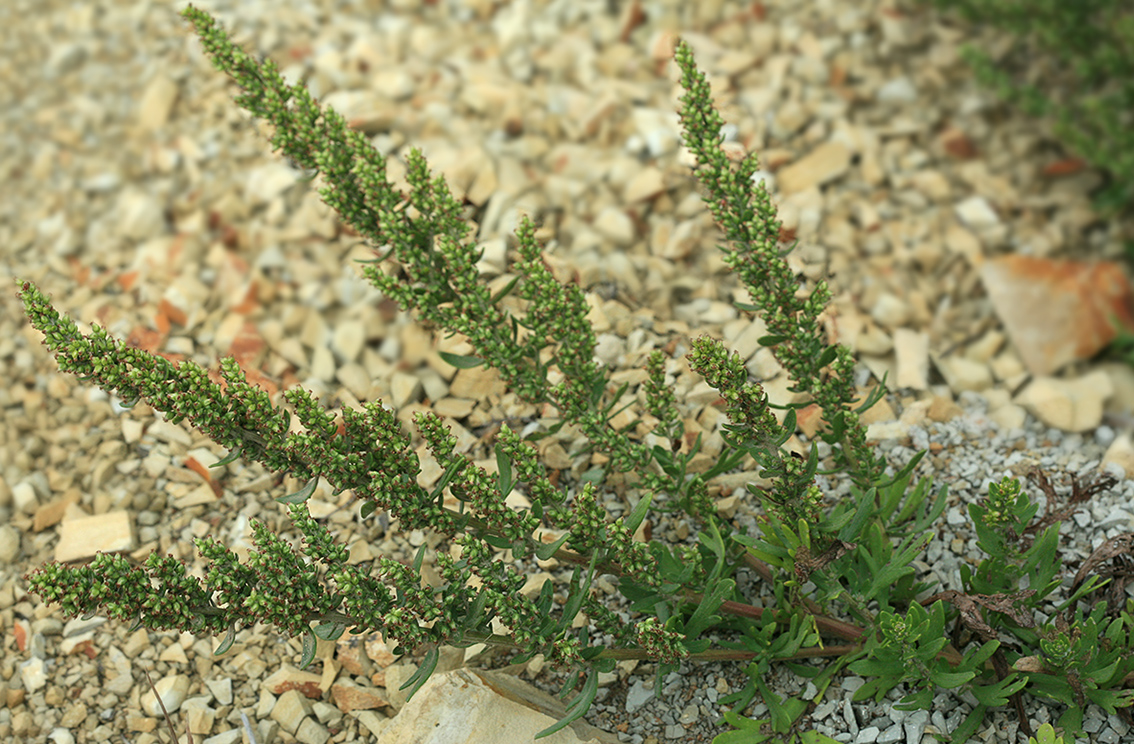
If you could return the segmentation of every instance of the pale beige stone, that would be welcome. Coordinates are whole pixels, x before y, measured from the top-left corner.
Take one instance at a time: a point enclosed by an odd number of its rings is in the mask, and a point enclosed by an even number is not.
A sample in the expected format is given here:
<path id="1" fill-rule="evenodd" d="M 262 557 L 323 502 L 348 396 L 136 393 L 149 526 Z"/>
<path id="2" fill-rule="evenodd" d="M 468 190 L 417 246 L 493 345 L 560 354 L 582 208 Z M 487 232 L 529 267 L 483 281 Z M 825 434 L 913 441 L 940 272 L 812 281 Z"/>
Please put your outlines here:
<path id="1" fill-rule="evenodd" d="M 1022 428 L 1026 422 L 1027 412 L 1023 407 L 1012 403 L 1009 403 L 989 411 L 988 416 L 1000 426 L 1002 430 L 1011 431 L 1009 430 Z"/>
<path id="2" fill-rule="evenodd" d="M 146 131 L 155 131 L 165 126 L 169 120 L 170 115 L 178 95 L 178 84 L 163 73 L 159 72 L 152 77 L 143 90 L 138 105 L 138 121 L 140 128 Z"/>
<path id="3" fill-rule="evenodd" d="M 866 438 L 867 442 L 874 443 L 889 440 L 903 440 L 909 437 L 909 425 L 899 420 L 893 420 L 889 421 L 877 422 L 868 425 L 866 433 Z"/>
<path id="4" fill-rule="evenodd" d="M 391 402 L 394 407 L 399 409 L 410 403 L 417 402 L 421 399 L 423 389 L 421 381 L 416 375 L 396 371 L 390 381 L 391 397 Z"/>
<path id="5" fill-rule="evenodd" d="M 639 170 L 628 182 L 623 192 L 623 200 L 626 204 L 630 204 L 655 198 L 665 191 L 665 178 L 663 172 L 658 168 L 651 166 Z"/>
<path id="6" fill-rule="evenodd" d="M 955 394 L 964 391 L 982 391 L 992 386 L 993 382 L 991 371 L 988 364 L 957 356 L 942 358 L 934 358 L 931 354 L 937 368 L 945 379 L 950 388 Z"/>
<path id="7" fill-rule="evenodd" d="M 1014 402 L 1022 406 L 1047 425 L 1066 431 L 1081 432 L 1097 428 L 1101 422 L 1105 402 L 1113 390 L 1108 376 L 1100 369 L 1073 380 L 1063 380 L 1047 377 L 1038 377 L 1016 396 Z"/>
<path id="8" fill-rule="evenodd" d="M 208 483 L 202 483 L 191 491 L 175 500 L 174 507 L 179 509 L 183 509 L 204 504 L 209 504 L 218 501 L 218 495 Z"/>
<path id="9" fill-rule="evenodd" d="M 412 368 L 417 366 L 427 359 L 432 349 L 433 344 L 432 335 L 418 323 L 409 323 L 402 327 L 399 337 L 402 345 L 400 352 L 395 359 L 390 359 L 399 363 L 405 367 Z M 443 348 L 443 350 L 452 351 L 449 349 Z"/>
<path id="10" fill-rule="evenodd" d="M 366 341 L 366 331 L 360 319 L 343 319 L 334 325 L 331 338 L 331 347 L 341 362 L 356 362 Z"/>
<path id="11" fill-rule="evenodd" d="M 905 325 L 909 321 L 911 313 L 910 305 L 904 300 L 889 292 L 884 292 L 879 295 L 875 304 L 871 311 L 871 316 L 879 325 L 892 330 Z"/>
<path id="12" fill-rule="evenodd" d="M 979 239 L 961 225 L 954 223 L 947 228 L 945 236 L 945 245 L 952 252 L 959 253 L 966 258 L 970 266 L 978 267 L 984 262 L 983 249 Z"/>
<path id="13" fill-rule="evenodd" d="M 190 732 L 196 735 L 209 735 L 212 731 L 215 721 L 217 711 L 208 705 L 208 697 L 196 697 L 185 700 L 182 706 L 182 714 Z"/>
<path id="14" fill-rule="evenodd" d="M 1129 433 L 1123 432 L 1116 436 L 1115 440 L 1111 443 L 1103 457 L 1101 465 L 1117 465 L 1123 469 L 1126 478 L 1134 477 L 1134 444 Z"/>
<path id="15" fill-rule="evenodd" d="M 1106 372 L 1110 379 L 1113 390 L 1113 394 L 1108 403 L 1108 412 L 1134 412 L 1134 367 L 1127 363 L 1116 361 L 1109 361 L 1099 364 L 1098 368 Z"/>
<path id="16" fill-rule="evenodd" d="M 911 185 L 927 197 L 935 201 L 947 201 L 951 195 L 951 187 L 949 181 L 939 170 L 922 170 L 913 174 L 910 179 Z"/>
<path id="17" fill-rule="evenodd" d="M 282 162 L 270 161 L 259 167 L 253 169 L 248 173 L 245 183 L 245 196 L 253 206 L 263 206 L 283 195 L 287 190 L 293 187 L 301 174 L 296 170 Z"/>
<path id="18" fill-rule="evenodd" d="M 327 728 L 317 721 L 311 718 L 304 718 L 301 722 L 295 734 L 296 740 L 302 744 L 325 744 L 331 739 L 331 734 Z"/>
<path id="19" fill-rule="evenodd" d="M 407 690 L 401 690 L 402 685 L 417 671 L 417 665 L 410 663 L 398 663 L 385 668 L 385 687 L 389 705 L 396 710 L 400 711 L 407 703 Z M 415 700 L 419 699 L 415 694 Z"/>
<path id="20" fill-rule="evenodd" d="M 393 654 L 392 649 L 397 645 L 387 643 L 380 634 L 375 633 L 367 636 L 364 645 L 367 656 L 382 668 L 388 667 L 394 663 L 398 657 Z"/>
<path id="21" fill-rule="evenodd" d="M 429 739 L 450 744 L 497 744 L 501 742 L 531 741 L 535 734 L 562 718 L 564 711 L 562 702 L 509 675 L 468 669 L 458 669 L 447 673 L 435 673 L 377 736 L 376 744 L 399 744 L 403 742 Z M 577 722 L 541 740 L 554 744 L 613 744 L 618 739 L 583 722 Z"/>
<path id="22" fill-rule="evenodd" d="M 302 723 L 312 712 L 312 707 L 310 701 L 294 688 L 282 693 L 272 708 L 270 715 L 273 720 L 279 723 L 281 727 L 290 734 L 294 735 Z"/>
<path id="23" fill-rule="evenodd" d="M 622 209 L 615 207 L 607 207 L 601 211 L 594 221 L 593 227 L 599 234 L 613 242 L 615 245 L 624 247 L 632 244 L 636 237 L 635 227 L 631 219 Z"/>
<path id="24" fill-rule="evenodd" d="M 45 661 L 38 657 L 33 657 L 19 663 L 19 673 L 23 686 L 23 690 L 34 693 L 46 686 L 48 679 L 48 675 Z"/>
<path id="25" fill-rule="evenodd" d="M 893 335 L 897 367 L 896 386 L 900 388 L 911 388 L 917 390 L 924 390 L 928 388 L 929 354 L 929 335 L 924 332 L 917 332 L 904 328 L 897 328 Z"/>
<path id="26" fill-rule="evenodd" d="M 180 709 L 182 703 L 185 699 L 189 688 L 189 679 L 187 675 L 180 674 L 167 676 L 155 682 L 153 688 L 143 693 L 141 697 L 141 705 L 144 712 L 151 716 L 163 716 L 162 705 L 167 713 L 173 713 Z"/>
<path id="27" fill-rule="evenodd" d="M 363 366 L 356 363 L 349 363 L 338 368 L 335 373 L 335 378 L 359 400 L 370 400 L 374 394 L 376 386 Z"/>
<path id="28" fill-rule="evenodd" d="M 1010 380 L 1026 374 L 1027 372 L 1014 349 L 1009 348 L 1004 351 L 995 357 L 990 362 L 990 366 L 996 379 L 1002 381 Z"/>
<path id="29" fill-rule="evenodd" d="M 454 377 L 450 389 L 450 394 L 455 397 L 477 400 L 485 398 L 491 395 L 501 395 L 505 392 L 506 388 L 497 371 L 484 365 L 467 369 L 460 369 Z"/>
<path id="30" fill-rule="evenodd" d="M 439 415 L 456 419 L 462 419 L 469 415 L 476 406 L 476 401 L 474 400 L 451 397 L 446 397 L 438 400 L 433 404 L 433 409 Z"/>
<path id="31" fill-rule="evenodd" d="M 232 678 L 225 677 L 220 679 L 210 678 L 205 678 L 205 684 L 215 699 L 217 703 L 223 706 L 230 705 L 233 700 Z"/>
<path id="32" fill-rule="evenodd" d="M 822 185 L 839 177 L 847 171 L 850 165 L 851 151 L 843 142 L 831 141 L 821 145 L 800 160 L 782 169 L 777 175 L 778 183 L 783 194 L 792 194 L 816 186 Z"/>
<path id="33" fill-rule="evenodd" d="M 173 424 L 163 419 L 159 419 L 152 422 L 146 429 L 146 434 L 153 437 L 157 440 L 173 444 L 177 444 L 187 447 L 192 446 L 192 437 L 182 426 Z"/>
<path id="34" fill-rule="evenodd" d="M 960 220 L 969 227 L 979 231 L 989 228 L 995 227 L 1000 224 L 1000 219 L 987 200 L 980 196 L 972 196 L 956 204 L 955 211 Z"/>
<path id="35" fill-rule="evenodd" d="M 125 511 L 112 511 L 104 514 L 74 519 L 64 519 L 59 528 L 60 537 L 54 553 L 55 561 L 66 562 L 92 557 L 99 552 L 119 552 L 132 551 L 137 547 L 130 515 Z"/>
<path id="36" fill-rule="evenodd" d="M 1006 337 L 1002 332 L 994 329 L 985 333 L 981 338 L 967 346 L 964 351 L 964 356 L 969 359 L 980 362 L 991 363 L 1005 343 Z"/>
<path id="37" fill-rule="evenodd" d="M 162 650 L 159 656 L 159 661 L 171 662 L 181 664 L 188 664 L 188 659 L 183 648 L 177 643 L 173 643 Z"/>
<path id="38" fill-rule="evenodd" d="M 923 426 L 928 416 L 928 411 L 932 403 L 930 399 L 924 399 L 915 401 L 908 405 L 901 413 L 898 420 L 908 427 L 919 426 Z"/>
<path id="39" fill-rule="evenodd" d="M 0 565 L 9 565 L 15 562 L 20 553 L 21 539 L 20 533 L 15 527 L 6 524 L 0 526 Z"/>

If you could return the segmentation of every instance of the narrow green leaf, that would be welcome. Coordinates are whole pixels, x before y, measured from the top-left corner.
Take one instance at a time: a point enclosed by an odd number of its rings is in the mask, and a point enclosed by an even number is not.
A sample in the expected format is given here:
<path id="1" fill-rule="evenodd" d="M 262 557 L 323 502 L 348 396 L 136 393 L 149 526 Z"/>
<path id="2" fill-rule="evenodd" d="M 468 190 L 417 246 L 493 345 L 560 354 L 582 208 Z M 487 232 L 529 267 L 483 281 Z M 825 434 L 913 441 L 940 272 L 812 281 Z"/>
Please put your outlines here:
<path id="1" fill-rule="evenodd" d="M 450 365 L 460 369 L 470 369 L 484 364 L 485 360 L 480 357 L 468 355 L 459 355 L 444 351 L 438 353 L 441 358 Z"/>
<path id="2" fill-rule="evenodd" d="M 304 669 L 311 664 L 315 657 L 316 650 L 317 646 L 316 637 L 312 631 L 309 629 L 304 632 L 301 660 L 299 668 Z"/>
<path id="3" fill-rule="evenodd" d="M 1006 705 L 1011 695 L 1017 692 L 1029 683 L 1029 675 L 1020 675 L 1012 673 L 1002 680 L 990 685 L 973 685 L 970 689 L 981 705 L 989 707 L 995 707 Z M 1036 684 L 1043 675 L 1030 675 L 1032 684 Z"/>
<path id="4" fill-rule="evenodd" d="M 962 723 L 952 732 L 952 740 L 958 742 L 968 742 L 975 734 L 977 729 L 983 723 L 987 710 L 987 706 L 981 705 L 976 705 Z"/>
<path id="5" fill-rule="evenodd" d="M 507 550 L 511 548 L 512 543 L 508 538 L 501 536 L 488 534 L 484 534 L 482 537 L 488 544 L 495 548 Z"/>
<path id="6" fill-rule="evenodd" d="M 511 460 L 505 453 L 500 443 L 495 444 L 495 451 L 498 468 L 498 488 L 501 495 L 507 497 L 511 492 L 513 486 Z"/>
<path id="7" fill-rule="evenodd" d="M 962 663 L 956 668 L 961 669 L 979 671 L 983 665 L 992 655 L 1000 645 L 1000 640 L 992 640 L 984 643 L 979 649 L 965 654 Z"/>
<path id="8" fill-rule="evenodd" d="M 816 367 L 820 368 L 824 367 L 831 363 L 837 356 L 838 346 L 828 346 L 826 350 L 822 353 L 816 363 Z"/>
<path id="9" fill-rule="evenodd" d="M 731 579 L 723 579 L 708 587 L 703 596 L 702 601 L 686 624 L 685 633 L 687 640 L 693 640 L 706 630 L 720 623 L 721 616 L 713 614 L 733 591 L 736 583 Z"/>
<path id="10" fill-rule="evenodd" d="M 676 477 L 680 474 L 680 470 L 676 467 L 673 453 L 659 445 L 656 445 L 652 448 L 651 453 L 655 460 L 666 474 L 672 477 Z"/>
<path id="11" fill-rule="evenodd" d="M 842 744 L 834 739 L 818 732 L 813 730 L 800 733 L 800 738 L 801 744 Z"/>
<path id="12" fill-rule="evenodd" d="M 520 277 L 516 276 L 506 285 L 491 297 L 490 304 L 494 305 L 498 303 L 502 298 L 510 293 L 519 281 Z"/>
<path id="13" fill-rule="evenodd" d="M 319 478 L 312 478 L 303 488 L 296 492 L 288 495 L 276 498 L 275 501 L 284 504 L 298 504 L 305 503 L 311 496 L 314 492 Z"/>
<path id="14" fill-rule="evenodd" d="M 929 509 L 916 519 L 911 526 L 911 531 L 918 532 L 927 529 L 933 524 L 935 524 L 947 505 L 948 485 L 946 484 L 939 488 Z"/>
<path id="15" fill-rule="evenodd" d="M 235 625 L 230 625 L 227 633 L 224 639 L 214 652 L 214 656 L 220 656 L 227 652 L 232 646 L 234 644 L 236 633 Z"/>
<path id="16" fill-rule="evenodd" d="M 360 508 L 360 519 L 364 520 L 376 511 L 378 507 L 377 503 L 373 501 L 365 501 Z"/>
<path id="17" fill-rule="evenodd" d="M 431 676 L 437 665 L 439 657 L 439 650 L 437 646 L 433 646 L 426 653 L 419 668 L 399 689 L 402 690 L 410 689 L 406 696 L 406 701 L 410 700 L 413 696 L 429 678 Z"/>
<path id="18" fill-rule="evenodd" d="M 778 442 L 777 446 L 781 445 L 789 439 L 797 431 L 797 411 L 793 408 L 788 410 L 781 428 L 781 432 L 780 436 L 783 440 Z M 817 449 L 813 447 L 812 449 Z"/>
<path id="19" fill-rule="evenodd" d="M 423 543 L 419 548 L 419 549 L 413 563 L 413 570 L 415 574 L 420 574 L 427 545 Z"/>
<path id="20" fill-rule="evenodd" d="M 598 690 L 598 673 L 592 669 L 588 674 L 583 686 L 579 693 L 567 706 L 566 716 L 551 726 L 537 733 L 534 738 L 539 739 L 544 738 L 561 730 L 585 715 L 593 702 Z"/>
<path id="21" fill-rule="evenodd" d="M 595 467 L 586 471 L 580 476 L 580 480 L 584 483 L 590 482 L 592 483 L 601 484 L 605 478 L 605 473 L 603 467 Z"/>
<path id="22" fill-rule="evenodd" d="M 482 589 L 477 595 L 466 615 L 463 621 L 463 630 L 476 629 L 483 623 L 483 616 L 488 596 Z"/>
<path id="23" fill-rule="evenodd" d="M 852 520 L 844 526 L 838 535 L 839 539 L 848 542 L 857 542 L 866 523 L 873 516 L 875 509 L 876 489 L 872 486 L 866 493 L 862 493 L 852 486 L 852 491 L 857 492 L 858 505 Z"/>
<path id="24" fill-rule="evenodd" d="M 333 641 L 338 640 L 344 632 L 346 627 L 345 623 L 335 621 L 333 622 L 323 623 L 315 626 L 313 630 L 314 635 L 320 640 Z"/>
<path id="25" fill-rule="evenodd" d="M 428 501 L 438 503 L 440 506 L 443 499 L 442 490 L 452 483 L 457 474 L 468 465 L 468 460 L 459 455 L 454 457 L 428 496 Z"/>
<path id="26" fill-rule="evenodd" d="M 920 535 L 915 541 L 907 537 L 899 547 L 899 552 L 891 557 L 876 573 L 868 590 L 864 595 L 868 599 L 873 599 L 903 576 L 914 573 L 914 569 L 909 563 L 921 552 L 933 537 L 931 533 Z"/>
<path id="27" fill-rule="evenodd" d="M 640 498 L 625 523 L 626 528 L 631 534 L 635 533 L 644 520 L 653 498 L 654 493 L 650 491 Z"/>
<path id="28" fill-rule="evenodd" d="M 767 719 L 750 719 L 740 715 L 732 710 L 724 711 L 723 719 L 736 729 L 723 733 L 713 739 L 713 744 L 761 744 L 772 738 L 772 734 L 761 734 L 760 732 L 766 724 L 771 722 Z"/>
<path id="29" fill-rule="evenodd" d="M 537 557 L 541 560 L 548 560 L 562 547 L 571 536 L 568 532 L 552 543 L 541 543 L 534 551 Z"/>
<path id="30" fill-rule="evenodd" d="M 877 387 L 873 389 L 864 402 L 852 411 L 860 415 L 874 405 L 885 396 L 887 392 L 886 381 L 888 377 L 888 370 Z"/>
<path id="31" fill-rule="evenodd" d="M 238 446 L 231 451 L 230 453 L 220 460 L 208 467 L 210 468 L 217 468 L 222 467 L 235 461 L 239 456 L 242 448 Z"/>
<path id="32" fill-rule="evenodd" d="M 1084 708 L 1077 706 L 1069 706 L 1060 717 L 1058 722 L 1058 726 L 1063 729 L 1068 735 L 1077 737 L 1082 731 Z"/>
<path id="33" fill-rule="evenodd" d="M 929 673 L 929 679 L 937 686 L 947 689 L 951 689 L 960 686 L 975 677 L 975 672 L 947 672 L 942 670 L 930 668 Z"/>
<path id="34" fill-rule="evenodd" d="M 569 585 L 567 597 L 557 627 L 560 631 L 568 629 L 581 608 L 583 601 L 589 593 L 590 586 L 594 577 L 594 572 L 597 562 L 598 554 L 594 553 L 592 557 L 590 563 L 586 569 L 581 566 L 577 566 L 574 571 Z"/>

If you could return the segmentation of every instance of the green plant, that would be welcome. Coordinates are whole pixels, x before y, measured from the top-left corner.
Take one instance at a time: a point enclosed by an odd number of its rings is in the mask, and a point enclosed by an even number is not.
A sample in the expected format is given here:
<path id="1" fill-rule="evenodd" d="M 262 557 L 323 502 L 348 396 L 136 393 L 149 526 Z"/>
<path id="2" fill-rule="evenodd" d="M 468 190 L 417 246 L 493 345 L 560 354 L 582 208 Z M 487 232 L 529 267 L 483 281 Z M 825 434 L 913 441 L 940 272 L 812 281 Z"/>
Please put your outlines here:
<path id="1" fill-rule="evenodd" d="M 1046 723 L 1041 725 L 1037 732 L 1039 738 L 1029 737 L 1029 744 L 1064 744 L 1063 736 L 1057 737 L 1054 729 L 1050 723 Z"/>
<path id="2" fill-rule="evenodd" d="M 552 404 L 561 414 L 551 433 L 571 423 L 608 464 L 567 488 L 550 482 L 531 442 L 502 425 L 495 443 L 497 473 L 489 473 L 456 452 L 457 442 L 435 413 L 418 413 L 413 420 L 444 474 L 430 492 L 418 485 L 419 460 L 393 415 L 378 402 L 342 410 L 342 423 L 301 387 L 285 391 L 277 407 L 232 358 L 220 361 L 219 380 L 190 362 L 178 364 L 122 344 L 97 325 L 86 335 L 29 282 L 19 282 L 26 313 L 61 367 L 129 401 L 144 400 L 175 423 L 186 419 L 231 452 L 218 466 L 243 456 L 308 482 L 300 491 L 280 498 L 304 544 L 299 549 L 257 522 L 247 563 L 210 537 L 195 542 L 210 567 L 203 581 L 189 575 L 182 561 L 155 553 L 138 568 L 121 556 L 102 554 L 86 566 L 43 565 L 26 577 L 31 589 L 72 615 L 100 612 L 147 627 L 226 635 L 217 652 L 230 648 L 238 629 L 260 620 L 303 640 L 302 665 L 314 659 L 316 639 L 377 630 L 398 644 L 395 653 L 422 653 L 425 660 L 406 686 L 416 692 L 437 665 L 440 645 L 492 644 L 576 670 L 562 694 L 578 690 L 557 730 L 585 714 L 595 696 L 599 677 L 621 659 L 655 659 L 660 678 L 684 660 L 746 661 L 748 686 L 723 700 L 732 730 L 718 742 L 833 741 L 800 725 L 809 702 L 780 696 L 764 681 L 771 664 L 783 663 L 814 682 L 820 694 L 845 667 L 871 678 L 858 699 L 908 685 L 904 706 L 927 707 L 936 688 L 971 690 L 980 703 L 956 734 L 972 733 L 990 707 L 1019 702 L 1022 689 L 1071 702 L 1070 728 L 1088 699 L 1112 709 L 1131 704 L 1130 692 L 1115 692 L 1134 665 L 1128 646 L 1129 606 L 1106 625 L 1098 607 L 1084 620 L 1077 604 L 1105 583 L 1091 576 L 1063 602 L 1053 628 L 1039 628 L 1034 615 L 1056 587 L 1058 524 L 1046 515 L 1047 531 L 1031 548 L 1019 545 L 1037 511 L 1013 480 L 990 485 L 987 503 L 969 510 L 987 558 L 966 580 L 965 590 L 932 594 L 913 567 L 945 508 L 947 492 L 925 477 L 909 487 L 923 451 L 890 476 L 884 459 L 869 447 L 858 415 L 885 394 L 882 387 L 855 407 L 852 357 L 845 347 L 827 345 L 817 319 L 831 296 L 821 280 L 804 299 L 779 243 L 780 224 L 764 184 L 754 185 L 755 156 L 733 163 L 720 147 L 722 120 L 687 44 L 675 49 L 685 91 L 679 115 L 709 207 L 726 237 L 725 260 L 744 282 L 770 332 L 760 343 L 771 349 L 807 401 L 789 405 L 782 424 L 738 357 L 709 336 L 694 340 L 687 362 L 719 392 L 728 416 L 721 458 L 705 473 L 688 472 L 701 438 L 683 455 L 667 445 L 685 434 L 661 351 L 650 356 L 642 392 L 657 438 L 640 441 L 610 423 L 628 384 L 616 389 L 593 359 L 595 342 L 581 289 L 556 282 L 541 257 L 533 223 L 524 219 L 516 232 L 516 278 L 493 294 L 478 279 L 478 258 L 458 203 L 416 150 L 407 157 L 408 194 L 398 194 L 385 177 L 385 160 L 333 110 L 319 108 L 302 85 L 287 86 L 270 60 L 261 64 L 232 44 L 207 13 L 185 9 L 213 63 L 242 87 L 237 103 L 276 126 L 272 144 L 303 167 L 322 174 L 321 195 L 354 229 L 388 249 L 363 270 L 373 284 L 433 325 L 467 336 L 477 355 L 444 357 L 456 367 L 490 364 L 525 401 Z M 442 587 L 422 585 L 423 547 L 409 566 L 383 556 L 369 569 L 347 563 L 347 551 L 305 506 L 319 478 L 360 498 L 362 519 L 384 509 L 405 529 L 429 530 L 447 537 L 461 552 L 435 554 Z M 764 507 L 756 535 L 716 514 L 708 482 L 751 459 L 772 483 L 770 490 L 746 489 Z M 846 476 L 852 496 L 829 504 L 816 485 L 818 446 L 799 459 L 782 448 L 796 429 L 796 409 L 816 403 L 826 422 L 818 437 L 832 448 L 830 474 Z M 685 512 L 700 527 L 693 547 L 633 538 L 651 509 Z M 497 556 L 506 549 L 515 557 L 555 558 L 574 569 L 569 581 L 544 583 L 537 598 L 519 593 L 527 577 Z M 611 521 L 597 498 L 600 485 L 616 473 L 633 476 L 629 514 Z M 602 574 L 614 575 L 636 618 L 628 624 L 590 591 Z M 775 598 L 768 608 L 747 604 L 733 576 L 745 566 L 766 580 Z M 519 484 L 526 484 L 532 507 L 514 511 L 504 499 Z M 770 717 L 753 721 L 742 714 L 759 694 Z M 503 308 L 502 300 L 514 291 L 525 304 L 522 318 Z M 1073 672 L 1078 681 L 1061 688 L 1046 678 Z M 835 659 L 823 669 L 799 662 L 824 655 Z M 511 634 L 493 634 L 491 620 L 499 619 Z M 595 631 L 614 638 L 610 645 L 591 642 Z M 551 528 L 564 533 L 551 543 L 541 537 Z M 590 622 L 572 627 L 581 612 Z"/>
<path id="3" fill-rule="evenodd" d="M 1129 50 L 1134 47 L 1134 15 L 1129 4 L 1115 0 L 1016 0 L 998 3 L 979 0 L 924 0 L 942 9 L 955 9 L 969 22 L 991 25 L 1011 31 L 1017 38 L 1006 55 L 996 60 L 970 43 L 962 48 L 962 56 L 972 67 L 979 80 L 1007 102 L 1036 117 L 1053 116 L 1056 121 L 1054 132 L 1066 146 L 1090 163 L 1110 174 L 1110 181 L 1094 197 L 1096 208 L 1111 216 L 1134 207 L 1134 62 Z M 1032 72 L 1037 69 L 1067 72 L 1059 84 Z"/>

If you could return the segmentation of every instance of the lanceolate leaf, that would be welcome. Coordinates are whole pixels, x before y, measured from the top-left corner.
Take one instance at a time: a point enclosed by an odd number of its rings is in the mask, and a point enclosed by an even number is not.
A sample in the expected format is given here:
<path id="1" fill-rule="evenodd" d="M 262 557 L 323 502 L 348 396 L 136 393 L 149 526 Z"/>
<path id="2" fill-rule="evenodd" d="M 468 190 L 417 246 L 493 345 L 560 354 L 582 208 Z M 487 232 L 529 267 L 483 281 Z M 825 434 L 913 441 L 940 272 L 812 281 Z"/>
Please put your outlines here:
<path id="1" fill-rule="evenodd" d="M 534 738 L 541 739 L 556 733 L 580 718 L 588 711 L 597 693 L 598 687 L 598 672 L 592 669 L 588 674 L 583 686 L 578 695 L 568 704 L 565 717 L 549 727 L 537 733 Z"/>
<path id="2" fill-rule="evenodd" d="M 240 447 L 235 447 L 228 455 L 209 466 L 211 468 L 218 468 L 229 464 L 235 461 L 239 457 L 241 449 Z"/>
<path id="3" fill-rule="evenodd" d="M 435 645 L 427 651 L 418 669 L 399 689 L 402 690 L 410 689 L 406 696 L 407 700 L 411 699 L 432 674 L 436 668 L 439 658 L 439 650 Z"/>
<path id="4" fill-rule="evenodd" d="M 697 638 L 704 631 L 720 623 L 722 617 L 712 614 L 717 610 L 727 597 L 731 595 L 735 588 L 735 582 L 731 579 L 723 579 L 718 581 L 706 591 L 698 608 L 685 624 L 685 630 L 686 638 L 690 640 Z"/>
<path id="5" fill-rule="evenodd" d="M 314 660 L 317 647 L 316 635 L 309 629 L 303 633 L 303 641 L 301 659 L 299 669 L 305 669 Z"/>
<path id="6" fill-rule="evenodd" d="M 459 355 L 441 351 L 437 353 L 445 362 L 459 369 L 469 369 L 477 367 L 485 363 L 484 359 L 476 356 L 468 355 Z"/>
<path id="7" fill-rule="evenodd" d="M 319 479 L 313 477 L 303 488 L 298 491 L 288 495 L 276 498 L 275 501 L 284 504 L 296 504 L 305 503 L 311 496 L 314 492 Z"/>

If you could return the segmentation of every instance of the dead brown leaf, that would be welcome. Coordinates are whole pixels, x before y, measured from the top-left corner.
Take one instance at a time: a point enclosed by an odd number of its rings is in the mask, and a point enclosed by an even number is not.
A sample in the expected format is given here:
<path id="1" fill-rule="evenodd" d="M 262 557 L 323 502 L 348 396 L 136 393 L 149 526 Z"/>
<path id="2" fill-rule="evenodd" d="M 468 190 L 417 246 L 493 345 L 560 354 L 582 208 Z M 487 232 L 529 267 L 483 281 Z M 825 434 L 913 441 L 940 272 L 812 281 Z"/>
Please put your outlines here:
<path id="1" fill-rule="evenodd" d="M 1032 616 L 1018 607 L 1019 604 L 1035 593 L 1031 589 L 1008 594 L 1002 593 L 992 595 L 976 594 L 967 594 L 954 590 L 943 591 L 923 601 L 922 605 L 927 605 L 939 599 L 954 605 L 958 610 L 963 624 L 985 642 L 996 639 L 997 633 L 986 623 L 980 608 L 984 608 L 1005 614 L 1022 627 L 1035 628 L 1035 622 Z"/>
<path id="2" fill-rule="evenodd" d="M 1049 479 L 1038 467 L 1033 467 L 1027 473 L 1030 478 L 1047 496 L 1047 506 L 1044 516 L 1024 529 L 1023 535 L 1034 535 L 1040 533 L 1052 524 L 1065 521 L 1078 511 L 1078 506 L 1088 501 L 1096 494 L 1111 489 L 1118 481 L 1110 474 L 1090 474 L 1082 485 L 1074 474 L 1069 474 L 1072 487 L 1071 494 L 1065 498 L 1060 497 Z"/>
<path id="3" fill-rule="evenodd" d="M 1125 605 L 1126 587 L 1134 578 L 1134 533 L 1123 533 L 1102 543 L 1083 563 L 1074 577 L 1072 591 L 1078 589 L 1093 571 L 1101 578 L 1110 578 L 1113 580 L 1105 587 L 1091 594 L 1102 597 L 1107 603 L 1108 613 L 1114 617 Z"/>
<path id="4" fill-rule="evenodd" d="M 797 578 L 802 582 L 806 582 L 813 571 L 822 569 L 854 548 L 855 544 L 836 539 L 827 549 L 817 556 L 812 556 L 808 548 L 801 546 L 797 549 L 794 565 Z"/>

